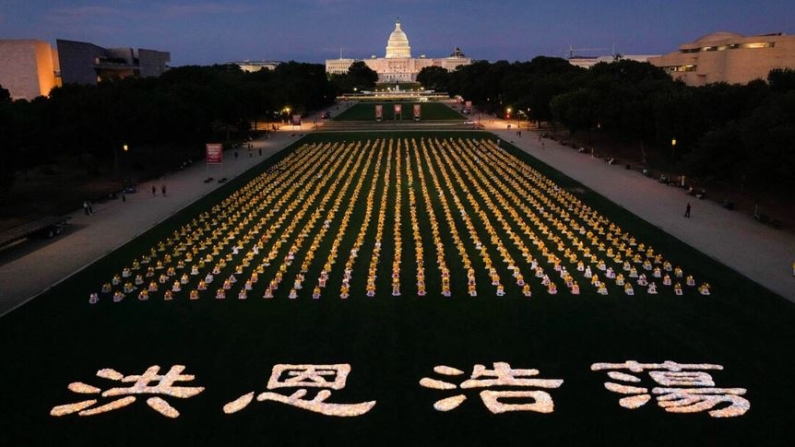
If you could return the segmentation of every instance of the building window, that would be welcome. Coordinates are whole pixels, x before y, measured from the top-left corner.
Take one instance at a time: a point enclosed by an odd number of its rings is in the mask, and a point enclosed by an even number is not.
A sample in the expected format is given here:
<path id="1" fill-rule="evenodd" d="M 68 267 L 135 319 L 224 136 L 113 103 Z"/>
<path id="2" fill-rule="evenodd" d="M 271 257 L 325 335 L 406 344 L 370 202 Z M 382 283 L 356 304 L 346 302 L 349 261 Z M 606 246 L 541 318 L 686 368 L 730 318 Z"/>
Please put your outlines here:
<path id="1" fill-rule="evenodd" d="M 752 42 L 754 43 L 750 43 L 744 44 L 743 43 L 742 48 L 751 49 L 770 48 L 774 47 L 774 42 Z"/>

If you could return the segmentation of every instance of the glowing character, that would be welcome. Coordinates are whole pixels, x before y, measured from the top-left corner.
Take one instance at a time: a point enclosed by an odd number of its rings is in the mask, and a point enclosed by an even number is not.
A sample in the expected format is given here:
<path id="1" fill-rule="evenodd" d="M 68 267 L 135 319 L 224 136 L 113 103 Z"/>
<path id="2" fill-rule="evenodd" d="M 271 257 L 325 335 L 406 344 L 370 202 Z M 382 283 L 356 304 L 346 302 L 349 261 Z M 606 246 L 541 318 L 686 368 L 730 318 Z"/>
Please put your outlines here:
<path id="1" fill-rule="evenodd" d="M 512 369 L 507 362 L 493 362 L 493 369 L 487 369 L 484 365 L 476 364 L 469 379 L 464 381 L 460 385 L 427 377 L 420 380 L 420 385 L 426 388 L 441 390 L 490 388 L 491 387 L 509 387 L 553 389 L 562 386 L 563 380 L 556 379 L 541 379 L 535 378 L 540 372 L 535 369 Z M 547 391 L 533 390 L 526 390 L 518 391 L 504 390 L 496 391 L 484 389 L 479 394 L 484 405 L 494 414 L 516 411 L 532 411 L 542 413 L 553 413 L 555 404 Z M 442 399 L 434 403 L 434 408 L 438 411 L 449 411 L 458 407 L 468 398 L 463 393 L 454 396 Z M 464 372 L 455 368 L 444 366 L 435 366 L 433 372 L 446 376 L 463 376 Z M 499 399 L 530 399 L 530 402 L 518 403 L 507 403 Z"/>
<path id="2" fill-rule="evenodd" d="M 618 382 L 606 382 L 604 387 L 613 392 L 627 396 L 618 401 L 623 408 L 635 409 L 644 405 L 655 395 L 659 407 L 670 413 L 692 413 L 708 411 L 709 415 L 716 418 L 741 416 L 750 409 L 750 402 L 742 397 L 747 389 L 737 388 L 716 388 L 711 375 L 703 371 L 716 370 L 723 370 L 723 366 L 711 364 L 680 364 L 669 360 L 659 364 L 643 364 L 631 360 L 620 364 L 596 363 L 591 366 L 592 371 L 608 371 L 608 376 Z M 627 370 L 635 374 L 648 371 L 651 378 L 658 386 L 651 389 L 640 386 L 641 377 L 616 370 Z"/>
<path id="3" fill-rule="evenodd" d="M 338 404 L 325 402 L 331 396 L 331 390 L 339 390 L 345 388 L 347 377 L 352 367 L 348 364 L 316 365 L 303 365 L 277 364 L 272 368 L 272 373 L 267 385 L 268 390 L 283 388 L 299 388 L 289 396 L 272 392 L 264 392 L 256 396 L 256 401 L 275 401 L 328 416 L 347 417 L 353 417 L 362 415 L 370 411 L 377 402 L 373 401 L 352 404 Z M 250 392 L 225 405 L 223 410 L 227 414 L 235 413 L 245 408 L 254 398 L 254 392 Z M 307 388 L 322 388 L 312 400 L 304 399 L 307 393 Z"/>
<path id="4" fill-rule="evenodd" d="M 164 416 L 171 418 L 176 418 L 181 414 L 167 402 L 157 395 L 162 395 L 179 398 L 188 398 L 197 395 L 203 391 L 205 387 L 194 387 L 174 386 L 174 382 L 189 382 L 194 380 L 194 375 L 183 375 L 184 365 L 175 365 L 164 375 L 159 375 L 160 367 L 155 365 L 148 368 L 144 374 L 126 376 L 112 369 L 107 368 L 98 371 L 96 375 L 101 378 L 124 383 L 133 383 L 128 387 L 111 388 L 105 391 L 82 382 L 74 382 L 68 385 L 69 390 L 79 394 L 93 394 L 108 397 L 119 398 L 103 405 L 93 407 L 99 399 L 91 399 L 69 404 L 60 405 L 52 408 L 50 415 L 58 417 L 76 413 L 81 416 L 92 416 L 125 407 L 136 401 L 136 395 L 155 395 L 147 399 L 147 405 Z"/>

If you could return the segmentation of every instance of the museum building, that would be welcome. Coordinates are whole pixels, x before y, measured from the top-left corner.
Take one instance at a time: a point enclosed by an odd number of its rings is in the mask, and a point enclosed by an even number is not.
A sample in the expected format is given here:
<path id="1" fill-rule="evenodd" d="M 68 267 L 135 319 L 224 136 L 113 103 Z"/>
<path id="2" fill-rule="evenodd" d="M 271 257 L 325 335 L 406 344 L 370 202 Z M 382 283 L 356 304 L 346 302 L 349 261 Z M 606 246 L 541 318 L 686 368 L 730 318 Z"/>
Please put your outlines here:
<path id="1" fill-rule="evenodd" d="M 22 99 L 31 100 L 39 96 L 47 96 L 53 88 L 66 84 L 82 84 L 95 85 L 104 80 L 134 77 L 157 77 L 167 71 L 171 53 L 154 50 L 127 48 L 104 48 L 91 43 L 58 39 L 54 50 L 48 42 L 30 39 L 0 39 L 0 85 L 9 90 L 13 100 Z"/>
<path id="2" fill-rule="evenodd" d="M 746 37 L 739 34 L 728 32 L 715 32 L 702 37 L 693 42 L 680 45 L 679 51 L 647 59 L 651 64 L 664 69 L 676 80 L 680 80 L 690 86 L 701 86 L 714 83 L 724 82 L 730 84 L 744 84 L 757 79 L 767 79 L 768 73 L 774 69 L 795 69 L 795 37 L 779 33 L 751 36 Z"/>

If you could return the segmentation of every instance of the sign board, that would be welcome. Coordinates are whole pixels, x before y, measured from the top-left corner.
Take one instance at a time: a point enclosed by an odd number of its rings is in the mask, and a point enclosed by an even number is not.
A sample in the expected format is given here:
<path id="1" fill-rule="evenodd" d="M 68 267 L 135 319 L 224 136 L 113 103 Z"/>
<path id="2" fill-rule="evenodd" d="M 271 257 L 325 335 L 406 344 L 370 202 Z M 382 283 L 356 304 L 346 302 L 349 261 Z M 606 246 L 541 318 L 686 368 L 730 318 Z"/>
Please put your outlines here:
<path id="1" fill-rule="evenodd" d="M 207 164 L 222 164 L 223 160 L 223 149 L 222 144 L 216 143 L 207 143 L 206 146 L 206 160 Z"/>
<path id="2" fill-rule="evenodd" d="M 400 104 L 394 104 L 394 119 L 397 120 L 402 119 L 402 105 Z"/>
<path id="3" fill-rule="evenodd" d="M 295 114 L 293 115 L 292 116 L 292 125 L 300 126 L 301 124 L 301 115 L 299 114 Z"/>
<path id="4" fill-rule="evenodd" d="M 421 105 L 419 104 L 414 104 L 413 109 L 413 113 L 414 119 L 415 121 L 419 121 L 421 118 Z"/>
<path id="5" fill-rule="evenodd" d="M 383 118 L 383 105 L 379 104 L 375 105 L 375 117 L 377 121 L 381 121 Z"/>

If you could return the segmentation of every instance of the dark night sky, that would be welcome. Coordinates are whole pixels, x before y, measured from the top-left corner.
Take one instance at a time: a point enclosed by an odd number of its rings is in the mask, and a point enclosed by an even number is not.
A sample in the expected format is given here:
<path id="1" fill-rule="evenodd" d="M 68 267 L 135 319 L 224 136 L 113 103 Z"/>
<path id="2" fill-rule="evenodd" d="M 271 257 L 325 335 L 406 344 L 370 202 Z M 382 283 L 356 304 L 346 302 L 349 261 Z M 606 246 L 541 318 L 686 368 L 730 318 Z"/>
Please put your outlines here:
<path id="1" fill-rule="evenodd" d="M 198 0 L 0 0 L 0 39 L 32 38 L 54 43 L 56 39 L 87 41 L 104 47 L 131 47 L 170 51 L 172 66 L 221 63 L 246 59 L 315 62 L 339 57 L 341 48 L 345 57 L 366 58 L 372 55 L 383 57 L 387 40 L 398 16 L 409 39 L 413 56 L 446 57 L 457 46 L 473 59 L 523 61 L 539 55 L 565 57 L 569 48 L 604 48 L 597 51 L 580 51 L 586 55 L 610 55 L 613 45 L 620 54 L 662 54 L 675 51 L 679 45 L 716 31 L 728 31 L 748 35 L 795 31 L 795 1 L 647 0 L 564 0 L 540 2 L 531 0 L 505 0 L 497 2 L 462 0 L 281 0 Z"/>

